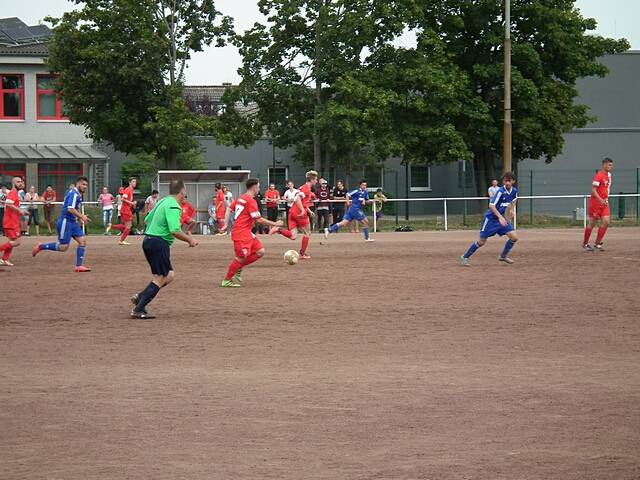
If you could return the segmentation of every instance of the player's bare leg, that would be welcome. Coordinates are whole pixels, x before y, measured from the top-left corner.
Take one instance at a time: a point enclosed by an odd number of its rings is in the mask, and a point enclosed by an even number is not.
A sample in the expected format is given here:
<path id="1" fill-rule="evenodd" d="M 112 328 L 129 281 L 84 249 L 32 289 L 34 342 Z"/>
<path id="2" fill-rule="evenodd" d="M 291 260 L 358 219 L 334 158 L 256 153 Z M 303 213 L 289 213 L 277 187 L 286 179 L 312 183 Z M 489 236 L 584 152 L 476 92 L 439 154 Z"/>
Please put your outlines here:
<path id="1" fill-rule="evenodd" d="M 0 252 L 2 252 L 2 256 L 0 259 L 0 266 L 14 266 L 14 264 L 10 262 L 9 258 L 10 259 L 13 249 L 21 245 L 21 241 L 20 237 L 15 239 L 11 239 L 0 246 Z"/>
<path id="2" fill-rule="evenodd" d="M 515 263 L 508 255 L 511 250 L 515 244 L 518 240 L 518 237 L 516 231 L 512 231 L 507 234 L 508 239 L 505 245 L 503 251 L 498 259 L 499 261 L 509 265 Z"/>
<path id="3" fill-rule="evenodd" d="M 467 267 L 471 266 L 469 259 L 477 250 L 486 244 L 487 238 L 479 237 L 477 241 L 476 241 L 470 246 L 465 254 L 461 256 L 459 260 L 461 265 Z"/>
<path id="4" fill-rule="evenodd" d="M 610 216 L 603 216 L 601 219 L 601 223 L 597 233 L 595 248 L 596 251 L 604 251 L 603 242 L 604 237 L 608 228 L 610 224 Z"/>

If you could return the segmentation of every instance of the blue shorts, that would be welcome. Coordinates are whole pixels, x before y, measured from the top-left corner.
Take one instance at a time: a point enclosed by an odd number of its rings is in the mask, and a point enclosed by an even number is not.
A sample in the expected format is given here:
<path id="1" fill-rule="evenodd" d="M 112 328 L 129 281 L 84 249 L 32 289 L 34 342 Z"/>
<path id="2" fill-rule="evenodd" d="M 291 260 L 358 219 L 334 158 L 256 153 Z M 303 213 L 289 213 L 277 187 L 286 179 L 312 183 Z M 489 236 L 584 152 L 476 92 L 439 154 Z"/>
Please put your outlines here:
<path id="1" fill-rule="evenodd" d="M 347 221 L 351 221 L 356 220 L 361 222 L 365 220 L 366 219 L 366 215 L 364 213 L 362 209 L 358 209 L 350 208 L 345 214 L 343 218 L 343 220 Z"/>
<path id="2" fill-rule="evenodd" d="M 72 238 L 79 238 L 85 235 L 82 229 L 82 227 L 78 221 L 71 221 L 66 218 L 59 218 L 57 223 L 58 237 L 58 243 L 64 245 L 69 244 Z"/>
<path id="3" fill-rule="evenodd" d="M 502 236 L 507 234 L 512 231 L 514 231 L 514 227 L 509 223 L 505 226 L 502 226 L 497 218 L 492 219 L 485 217 L 483 221 L 482 226 L 480 232 L 480 237 L 485 239 L 497 235 Z"/>

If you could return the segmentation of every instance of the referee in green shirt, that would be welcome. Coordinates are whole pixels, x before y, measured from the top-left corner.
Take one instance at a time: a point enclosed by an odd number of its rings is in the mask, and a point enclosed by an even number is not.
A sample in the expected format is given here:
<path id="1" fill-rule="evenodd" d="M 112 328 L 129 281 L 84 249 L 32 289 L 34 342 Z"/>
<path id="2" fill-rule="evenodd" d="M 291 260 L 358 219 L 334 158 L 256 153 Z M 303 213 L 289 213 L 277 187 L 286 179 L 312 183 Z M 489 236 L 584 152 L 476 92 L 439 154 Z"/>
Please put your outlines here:
<path id="1" fill-rule="evenodd" d="M 197 246 L 198 242 L 181 230 L 180 218 L 182 210 L 180 206 L 186 195 L 186 189 L 183 182 L 179 180 L 175 180 L 170 183 L 169 191 L 170 195 L 158 201 L 153 209 L 145 218 L 146 227 L 143 248 L 144 253 L 154 278 L 143 291 L 131 297 L 131 301 L 135 305 L 131 313 L 131 318 L 146 319 L 156 318 L 146 311 L 146 307 L 164 286 L 169 284 L 174 278 L 174 272 L 170 259 L 170 247 L 176 238 L 185 242 L 191 247 Z"/>

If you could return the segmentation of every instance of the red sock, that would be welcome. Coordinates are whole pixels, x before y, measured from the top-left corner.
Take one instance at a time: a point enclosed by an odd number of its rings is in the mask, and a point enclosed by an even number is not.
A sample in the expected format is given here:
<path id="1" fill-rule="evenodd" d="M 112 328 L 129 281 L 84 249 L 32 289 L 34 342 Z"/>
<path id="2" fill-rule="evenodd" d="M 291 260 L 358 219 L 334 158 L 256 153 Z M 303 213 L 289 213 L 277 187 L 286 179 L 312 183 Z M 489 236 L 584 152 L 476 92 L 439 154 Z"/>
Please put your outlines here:
<path id="1" fill-rule="evenodd" d="M 244 259 L 244 261 L 242 265 L 242 267 L 245 267 L 257 261 L 260 257 L 254 252 L 249 256 Z"/>
<path id="2" fill-rule="evenodd" d="M 112 229 L 123 231 L 126 228 L 124 224 L 115 224 L 117 225 L 112 225 Z"/>
<path id="3" fill-rule="evenodd" d="M 125 227 L 121 235 L 120 240 L 120 241 L 124 241 L 126 239 L 130 232 L 130 228 Z"/>
<path id="4" fill-rule="evenodd" d="M 2 260 L 6 261 L 10 258 L 13 248 L 9 243 L 7 248 L 4 248 L 4 253 L 2 257 Z"/>
<path id="5" fill-rule="evenodd" d="M 596 243 L 597 244 L 601 244 L 606 233 L 608 227 L 601 226 L 598 230 L 597 234 Z"/>
<path id="6" fill-rule="evenodd" d="M 300 255 L 305 255 L 310 239 L 308 236 L 303 236 L 302 241 L 300 252 Z"/>
<path id="7" fill-rule="evenodd" d="M 287 238 L 291 239 L 293 235 L 291 231 L 290 230 L 280 229 L 278 232 L 278 233 Z"/>
<path id="8" fill-rule="evenodd" d="M 233 277 L 242 266 L 235 258 L 229 265 L 227 273 L 224 279 L 227 280 L 231 280 Z"/>
<path id="9" fill-rule="evenodd" d="M 11 248 L 11 246 L 10 242 L 3 243 L 5 244 L 0 245 L 0 251 L 4 252 L 6 250 L 10 248 Z"/>
<path id="10" fill-rule="evenodd" d="M 589 242 L 593 229 L 593 227 L 586 226 L 584 233 L 583 244 L 583 245 L 587 245 Z"/>

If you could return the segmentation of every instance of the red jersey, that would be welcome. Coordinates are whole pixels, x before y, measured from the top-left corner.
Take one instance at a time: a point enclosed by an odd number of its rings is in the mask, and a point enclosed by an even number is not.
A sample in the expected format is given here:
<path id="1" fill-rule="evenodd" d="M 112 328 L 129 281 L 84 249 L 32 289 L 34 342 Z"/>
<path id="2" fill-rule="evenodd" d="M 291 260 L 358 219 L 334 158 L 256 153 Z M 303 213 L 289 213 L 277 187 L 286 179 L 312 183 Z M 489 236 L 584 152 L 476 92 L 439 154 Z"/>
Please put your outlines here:
<path id="1" fill-rule="evenodd" d="M 20 224 L 19 225 L 20 214 L 12 209 L 5 207 L 3 222 L 3 228 L 10 230 L 19 230 Z M 20 201 L 18 192 L 15 187 L 10 190 L 7 196 L 5 203 L 7 206 L 12 205 L 20 208 Z"/>
<path id="2" fill-rule="evenodd" d="M 268 189 L 265 193 L 264 197 L 265 199 L 267 208 L 273 208 L 277 207 L 280 196 L 279 192 L 276 189 L 272 190 Z"/>
<path id="3" fill-rule="evenodd" d="M 218 190 L 217 195 L 216 193 L 215 204 L 216 214 L 217 218 L 224 218 L 225 216 L 226 208 L 226 204 L 224 192 L 222 190 Z"/>
<path id="4" fill-rule="evenodd" d="M 127 200 L 133 203 L 134 193 L 133 189 L 130 185 L 129 187 L 125 188 L 122 194 L 122 198 Z M 132 214 L 132 206 L 124 202 L 122 202 L 121 212 Z"/>
<path id="5" fill-rule="evenodd" d="M 261 217 L 257 202 L 254 197 L 249 194 L 244 194 L 231 204 L 231 208 L 234 213 L 234 221 L 231 234 L 233 242 L 250 240 L 255 237 L 252 232 L 255 220 Z"/>
<path id="6" fill-rule="evenodd" d="M 56 192 L 54 191 L 49 192 L 45 191 L 42 195 L 42 199 L 46 202 L 55 202 L 56 200 Z"/>
<path id="7" fill-rule="evenodd" d="M 598 171 L 594 177 L 592 184 L 596 189 L 597 192 L 601 199 L 607 199 L 609 195 L 611 184 L 611 174 L 603 170 Z M 592 192 L 591 198 L 596 199 Z"/>
<path id="8" fill-rule="evenodd" d="M 182 210 L 181 219 L 181 223 L 185 223 L 188 219 L 194 218 L 196 211 L 194 207 L 188 202 L 184 202 L 181 206 Z"/>
<path id="9" fill-rule="evenodd" d="M 296 216 L 302 216 L 306 215 L 306 211 L 309 206 L 312 202 L 314 195 L 311 189 L 311 185 L 308 183 L 304 183 L 298 190 L 296 197 L 301 199 L 304 211 L 301 213 L 296 203 L 294 202 L 290 210 L 290 214 Z"/>

